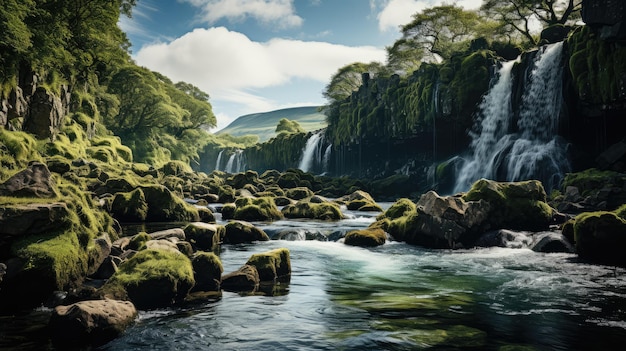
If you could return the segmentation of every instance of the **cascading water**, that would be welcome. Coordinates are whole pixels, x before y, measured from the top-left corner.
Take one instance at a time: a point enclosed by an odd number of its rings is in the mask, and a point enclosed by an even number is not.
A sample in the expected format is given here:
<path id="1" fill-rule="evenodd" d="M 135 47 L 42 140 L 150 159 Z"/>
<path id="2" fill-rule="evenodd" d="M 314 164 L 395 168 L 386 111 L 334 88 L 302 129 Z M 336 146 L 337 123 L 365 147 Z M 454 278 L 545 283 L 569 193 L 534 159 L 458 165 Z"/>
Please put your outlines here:
<path id="1" fill-rule="evenodd" d="M 222 158 L 222 157 L 224 150 L 220 150 L 220 151 L 217 158 L 215 168 L 213 168 L 217 171 L 221 170 L 220 169 L 220 166 Z"/>
<path id="2" fill-rule="evenodd" d="M 312 134 L 307 141 L 302 153 L 302 157 L 298 168 L 305 172 L 311 172 L 317 163 L 324 161 L 322 159 L 323 140 L 324 141 L 323 135 L 323 131 L 319 131 L 319 132 Z"/>
<path id="3" fill-rule="evenodd" d="M 225 167 L 224 171 L 228 173 L 234 173 L 243 172 L 246 167 L 245 157 L 242 150 L 237 150 L 231 154 Z"/>
<path id="4" fill-rule="evenodd" d="M 332 144 L 329 144 L 326 148 L 323 158 L 323 172 L 325 173 L 329 171 L 329 166 L 332 149 Z"/>
<path id="5" fill-rule="evenodd" d="M 480 132 L 474 136 L 471 146 L 472 154 L 471 158 L 466 160 L 457 177 L 455 192 L 466 191 L 476 179 L 485 178 L 506 181 L 517 181 L 531 179 L 540 179 L 548 190 L 558 186 L 563 176 L 570 169 L 566 154 L 566 143 L 556 134 L 562 101 L 561 92 L 562 70 L 561 63 L 562 43 L 557 43 L 542 48 L 535 59 L 533 68 L 519 108 L 518 118 L 515 124 L 515 113 L 511 100 L 513 78 L 511 72 L 516 61 L 505 62 L 499 72 L 499 78 L 484 98 L 480 106 Z"/>

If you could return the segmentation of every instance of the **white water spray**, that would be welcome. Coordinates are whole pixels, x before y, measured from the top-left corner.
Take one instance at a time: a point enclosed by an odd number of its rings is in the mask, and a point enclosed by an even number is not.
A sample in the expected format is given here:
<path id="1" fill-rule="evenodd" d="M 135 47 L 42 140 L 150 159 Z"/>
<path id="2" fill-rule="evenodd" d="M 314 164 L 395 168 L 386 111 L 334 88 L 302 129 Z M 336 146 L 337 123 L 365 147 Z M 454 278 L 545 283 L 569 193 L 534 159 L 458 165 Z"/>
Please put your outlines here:
<path id="1" fill-rule="evenodd" d="M 243 172 L 246 167 L 245 157 L 242 150 L 237 150 L 231 154 L 224 170 L 227 173 L 236 173 Z"/>
<path id="2" fill-rule="evenodd" d="M 321 152 L 321 141 L 323 141 L 323 132 L 317 132 L 319 133 L 312 134 L 307 141 L 302 153 L 302 157 L 298 168 L 305 172 L 311 171 L 313 167 L 316 160 L 321 160 L 320 154 Z"/>
<path id="3" fill-rule="evenodd" d="M 222 156 L 224 151 L 222 148 L 219 153 L 216 161 L 215 170 L 218 171 L 220 170 L 220 166 L 222 158 Z"/>
<path id="4" fill-rule="evenodd" d="M 562 101 L 561 92 L 562 69 L 561 64 L 562 43 L 556 43 L 543 48 L 536 56 L 529 84 L 522 98 L 517 124 L 513 125 L 514 113 L 511 104 L 512 79 L 511 71 L 515 61 L 505 62 L 499 72 L 499 79 L 484 98 L 480 106 L 481 129 L 479 135 L 474 135 L 471 147 L 473 154 L 465 163 L 457 177 L 455 192 L 466 191 L 475 180 L 482 178 L 511 181 L 538 179 L 542 181 L 547 189 L 555 188 L 569 168 L 565 150 L 565 144 L 557 134 L 557 130 Z"/>

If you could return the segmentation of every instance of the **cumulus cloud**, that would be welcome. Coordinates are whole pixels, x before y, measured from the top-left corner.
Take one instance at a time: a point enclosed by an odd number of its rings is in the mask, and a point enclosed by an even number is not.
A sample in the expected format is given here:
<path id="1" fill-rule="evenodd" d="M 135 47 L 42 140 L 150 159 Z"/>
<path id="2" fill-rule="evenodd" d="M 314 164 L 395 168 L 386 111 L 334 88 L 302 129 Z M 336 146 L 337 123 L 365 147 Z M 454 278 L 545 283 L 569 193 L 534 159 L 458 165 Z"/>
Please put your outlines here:
<path id="1" fill-rule="evenodd" d="M 241 21 L 249 18 L 253 18 L 264 24 L 276 26 L 281 28 L 298 27 L 302 24 L 303 19 L 296 14 L 295 8 L 292 0 L 180 0 L 202 9 L 202 19 L 210 24 L 214 24 L 221 19 L 226 19 L 230 21 Z"/>
<path id="2" fill-rule="evenodd" d="M 352 47 L 323 42 L 282 39 L 275 39 L 265 42 L 256 42 L 249 39 L 246 35 L 220 27 L 205 29 L 197 29 L 169 43 L 157 43 L 142 47 L 134 58 L 138 64 L 165 75 L 174 81 L 184 81 L 194 84 L 211 95 L 211 101 L 235 102 L 244 106 L 253 111 L 271 110 L 274 103 L 254 93 L 255 90 L 272 87 L 279 87 L 297 79 L 328 83 L 332 75 L 341 67 L 349 63 L 358 62 L 384 61 L 386 57 L 386 50 L 368 46 Z M 321 91 L 317 92 L 321 96 Z"/>
<path id="3" fill-rule="evenodd" d="M 397 30 L 401 26 L 409 23 L 412 19 L 412 15 L 427 8 L 444 4 L 450 4 L 450 1 L 440 0 L 388 0 L 383 3 L 380 11 L 377 16 L 380 31 Z M 481 6 L 482 0 L 462 0 L 451 2 L 466 9 L 476 9 Z"/>

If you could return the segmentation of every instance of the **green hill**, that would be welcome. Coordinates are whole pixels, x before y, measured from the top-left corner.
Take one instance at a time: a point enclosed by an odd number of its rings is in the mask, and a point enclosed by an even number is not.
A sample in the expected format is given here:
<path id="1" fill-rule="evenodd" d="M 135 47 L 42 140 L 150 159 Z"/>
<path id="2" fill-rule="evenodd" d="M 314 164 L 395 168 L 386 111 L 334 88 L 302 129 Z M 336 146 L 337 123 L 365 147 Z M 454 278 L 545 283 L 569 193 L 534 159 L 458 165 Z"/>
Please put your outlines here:
<path id="1" fill-rule="evenodd" d="M 250 114 L 239 117 L 227 126 L 215 134 L 229 134 L 233 136 L 254 135 L 259 135 L 259 142 L 265 142 L 276 135 L 275 130 L 281 118 L 285 118 L 297 121 L 304 130 L 311 131 L 323 128 L 327 126 L 325 115 L 319 112 L 317 106 L 310 106 L 306 107 L 300 107 L 284 109 L 269 112 Z"/>

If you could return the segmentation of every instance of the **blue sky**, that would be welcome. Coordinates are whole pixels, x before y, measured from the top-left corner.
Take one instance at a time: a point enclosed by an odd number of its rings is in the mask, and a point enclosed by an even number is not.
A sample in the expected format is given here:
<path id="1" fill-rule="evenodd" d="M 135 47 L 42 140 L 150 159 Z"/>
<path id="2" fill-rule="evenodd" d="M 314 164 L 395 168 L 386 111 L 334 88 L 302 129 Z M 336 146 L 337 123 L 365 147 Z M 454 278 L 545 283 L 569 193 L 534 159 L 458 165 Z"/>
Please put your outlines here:
<path id="1" fill-rule="evenodd" d="M 353 62 L 385 62 L 385 46 L 391 45 L 400 35 L 398 27 L 411 21 L 411 15 L 427 7 L 442 4 L 443 0 L 138 0 L 131 19 L 121 17 L 120 25 L 131 41 L 133 58 L 138 64 L 165 75 L 174 81 L 185 81 L 195 85 L 211 95 L 210 101 L 218 121 L 217 131 L 241 115 L 297 106 L 321 105 L 325 103 L 322 92 L 331 77 L 340 67 Z M 444 1 L 458 4 L 467 8 L 476 8 L 482 0 Z"/>

